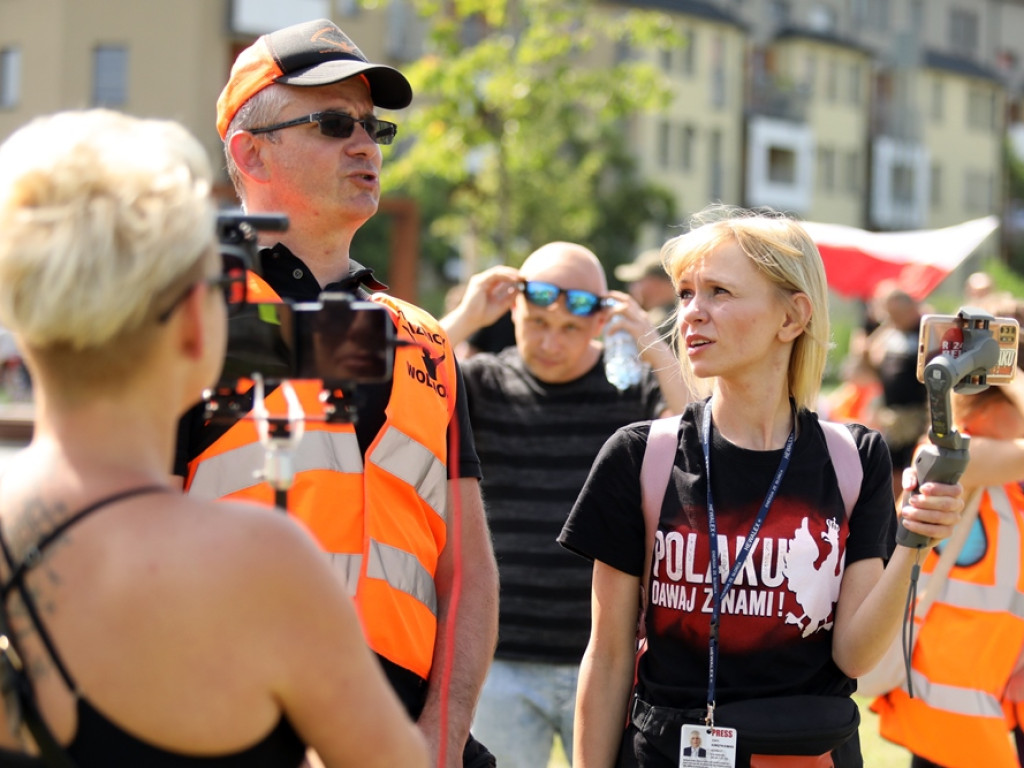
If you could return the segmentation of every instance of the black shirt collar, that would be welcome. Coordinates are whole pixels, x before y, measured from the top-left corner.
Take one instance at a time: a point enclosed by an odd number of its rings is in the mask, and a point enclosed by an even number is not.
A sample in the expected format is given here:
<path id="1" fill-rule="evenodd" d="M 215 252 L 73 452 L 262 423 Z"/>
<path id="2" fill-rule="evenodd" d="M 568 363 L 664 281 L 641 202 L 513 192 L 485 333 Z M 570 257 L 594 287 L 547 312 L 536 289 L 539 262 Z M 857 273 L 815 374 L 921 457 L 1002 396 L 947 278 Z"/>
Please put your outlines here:
<path id="1" fill-rule="evenodd" d="M 350 259 L 348 275 L 337 281 L 321 287 L 305 263 L 282 244 L 278 243 L 272 247 L 261 249 L 259 256 L 262 270 L 262 276 L 281 297 L 297 301 L 316 301 L 322 292 L 329 291 L 367 294 L 372 292 L 386 290 L 388 286 L 375 278 L 372 270 Z"/>

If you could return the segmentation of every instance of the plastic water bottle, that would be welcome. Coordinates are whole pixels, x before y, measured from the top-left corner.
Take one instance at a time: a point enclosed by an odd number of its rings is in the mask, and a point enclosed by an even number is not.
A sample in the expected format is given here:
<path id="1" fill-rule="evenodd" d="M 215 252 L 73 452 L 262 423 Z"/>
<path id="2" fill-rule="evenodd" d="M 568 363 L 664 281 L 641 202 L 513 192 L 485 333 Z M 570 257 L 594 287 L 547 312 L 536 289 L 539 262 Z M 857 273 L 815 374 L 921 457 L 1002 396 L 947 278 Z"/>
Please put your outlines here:
<path id="1" fill-rule="evenodd" d="M 643 367 L 639 359 L 638 347 L 632 336 L 625 330 L 612 327 L 606 333 L 604 339 L 604 369 L 607 380 L 621 392 L 639 383 L 642 377 Z"/>

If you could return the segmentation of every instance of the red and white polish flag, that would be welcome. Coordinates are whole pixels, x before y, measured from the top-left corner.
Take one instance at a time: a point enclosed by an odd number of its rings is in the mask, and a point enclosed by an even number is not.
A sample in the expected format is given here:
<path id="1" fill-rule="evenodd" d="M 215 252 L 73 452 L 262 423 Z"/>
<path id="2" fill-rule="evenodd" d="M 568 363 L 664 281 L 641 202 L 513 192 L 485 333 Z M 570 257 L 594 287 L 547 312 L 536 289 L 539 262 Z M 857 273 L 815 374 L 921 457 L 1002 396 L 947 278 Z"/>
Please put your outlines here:
<path id="1" fill-rule="evenodd" d="M 993 215 L 938 229 L 895 232 L 873 232 L 849 226 L 811 222 L 801 222 L 822 254 L 829 287 L 838 293 L 851 298 L 870 299 L 878 282 L 894 278 L 900 287 L 917 300 L 922 300 L 946 277 L 955 269 L 998 227 L 998 217 Z"/>

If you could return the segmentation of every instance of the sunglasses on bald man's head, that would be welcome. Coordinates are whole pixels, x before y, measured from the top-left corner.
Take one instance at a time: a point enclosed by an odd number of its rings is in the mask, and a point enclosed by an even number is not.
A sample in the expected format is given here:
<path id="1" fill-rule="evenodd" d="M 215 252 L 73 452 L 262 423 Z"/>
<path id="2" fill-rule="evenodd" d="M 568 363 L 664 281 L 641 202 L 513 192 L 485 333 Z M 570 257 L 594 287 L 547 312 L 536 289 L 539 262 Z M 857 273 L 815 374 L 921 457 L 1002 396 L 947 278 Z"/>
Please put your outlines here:
<path id="1" fill-rule="evenodd" d="M 577 316 L 589 316 L 603 308 L 614 306 L 615 300 L 609 297 L 602 297 L 588 291 L 579 289 L 564 289 L 550 283 L 544 282 L 523 280 L 518 283 L 518 288 L 530 303 L 542 307 L 547 307 L 555 303 L 560 295 L 565 295 L 565 306 L 570 313 Z"/>

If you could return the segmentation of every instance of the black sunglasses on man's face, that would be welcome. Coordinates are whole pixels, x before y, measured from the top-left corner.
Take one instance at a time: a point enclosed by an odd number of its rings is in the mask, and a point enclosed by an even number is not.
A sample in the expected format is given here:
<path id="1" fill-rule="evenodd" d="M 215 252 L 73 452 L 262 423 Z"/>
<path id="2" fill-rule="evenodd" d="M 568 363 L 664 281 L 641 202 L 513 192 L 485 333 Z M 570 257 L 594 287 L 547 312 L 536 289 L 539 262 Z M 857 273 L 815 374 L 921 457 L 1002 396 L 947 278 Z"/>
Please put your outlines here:
<path id="1" fill-rule="evenodd" d="M 356 124 L 361 125 L 373 141 L 380 145 L 388 145 L 392 143 L 397 133 L 397 124 L 370 115 L 364 118 L 356 118 L 346 113 L 323 111 L 273 125 L 247 129 L 250 134 L 261 134 L 295 126 L 316 123 L 322 135 L 334 138 L 346 139 L 352 137 Z"/>

